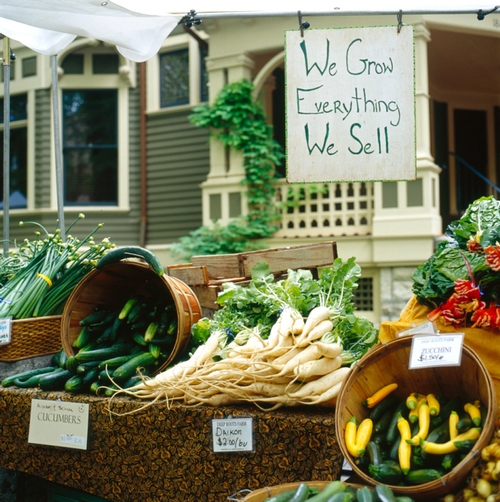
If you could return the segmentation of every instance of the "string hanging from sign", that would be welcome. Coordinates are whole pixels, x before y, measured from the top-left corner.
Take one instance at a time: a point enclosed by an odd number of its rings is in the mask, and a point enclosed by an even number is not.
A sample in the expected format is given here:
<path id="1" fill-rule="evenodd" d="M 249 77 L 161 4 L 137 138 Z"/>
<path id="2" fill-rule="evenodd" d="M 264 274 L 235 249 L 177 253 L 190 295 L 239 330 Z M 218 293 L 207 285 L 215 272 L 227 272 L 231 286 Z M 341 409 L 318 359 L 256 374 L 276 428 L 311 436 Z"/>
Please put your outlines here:
<path id="1" fill-rule="evenodd" d="M 299 27 L 302 39 L 304 36 L 304 30 L 309 28 L 310 27 L 310 23 L 307 21 L 302 21 L 302 16 L 301 11 L 298 11 L 298 17 Z"/>
<path id="2" fill-rule="evenodd" d="M 402 19 L 403 13 L 402 9 L 401 11 L 400 9 L 397 15 L 397 33 L 399 34 L 403 25 Z"/>

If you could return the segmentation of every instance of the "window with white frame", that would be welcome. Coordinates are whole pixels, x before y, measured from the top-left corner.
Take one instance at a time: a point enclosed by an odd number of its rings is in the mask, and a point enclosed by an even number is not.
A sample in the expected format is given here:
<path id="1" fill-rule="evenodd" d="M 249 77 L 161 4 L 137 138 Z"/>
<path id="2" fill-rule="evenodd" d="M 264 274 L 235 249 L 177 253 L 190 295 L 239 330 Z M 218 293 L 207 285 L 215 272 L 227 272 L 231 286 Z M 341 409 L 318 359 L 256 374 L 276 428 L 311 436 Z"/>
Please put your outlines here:
<path id="1" fill-rule="evenodd" d="M 9 128 L 10 140 L 9 145 L 10 161 L 9 182 L 10 186 L 9 195 L 9 208 L 15 209 L 26 208 L 28 203 L 27 186 L 27 94 L 10 95 L 10 117 Z M 0 178 L 0 207 L 3 207 L 3 196 L 4 184 L 3 175 Z M 3 145 L 4 123 L 3 125 L 3 114 L 0 118 L 1 128 L 1 132 L 0 139 Z M 0 166 L 3 166 L 4 158 L 4 152 L 2 147 L 0 150 Z M 0 98 L 0 109 L 3 109 L 4 103 L 4 99 Z"/>
<path id="2" fill-rule="evenodd" d="M 208 75 L 205 65 L 205 60 L 208 55 L 208 47 L 205 41 L 206 37 L 203 32 L 197 32 L 200 34 L 195 38 L 189 34 L 174 35 L 167 38 L 157 56 L 148 61 L 148 112 L 182 106 L 193 106 L 208 101 Z"/>
<path id="3" fill-rule="evenodd" d="M 60 64 L 65 76 L 60 81 L 62 105 L 62 144 L 64 168 L 64 203 L 68 206 L 126 206 L 128 199 L 128 88 L 133 84 L 120 73 L 126 62 L 120 55 L 103 47 L 83 47 L 64 56 Z"/>

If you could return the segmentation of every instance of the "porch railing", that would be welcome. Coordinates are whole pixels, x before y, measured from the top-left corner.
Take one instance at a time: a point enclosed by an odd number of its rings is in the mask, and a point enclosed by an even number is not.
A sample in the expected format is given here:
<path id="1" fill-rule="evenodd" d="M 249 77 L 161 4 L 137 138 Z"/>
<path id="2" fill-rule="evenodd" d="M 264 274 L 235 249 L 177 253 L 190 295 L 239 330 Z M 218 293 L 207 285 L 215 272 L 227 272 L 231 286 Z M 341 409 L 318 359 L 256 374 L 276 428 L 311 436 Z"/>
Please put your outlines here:
<path id="1" fill-rule="evenodd" d="M 287 184 L 286 180 L 281 180 L 276 183 L 276 202 L 282 214 L 280 229 L 274 236 L 284 238 L 370 235 L 372 230 L 373 204 L 373 184 L 368 182 L 291 185 Z"/>

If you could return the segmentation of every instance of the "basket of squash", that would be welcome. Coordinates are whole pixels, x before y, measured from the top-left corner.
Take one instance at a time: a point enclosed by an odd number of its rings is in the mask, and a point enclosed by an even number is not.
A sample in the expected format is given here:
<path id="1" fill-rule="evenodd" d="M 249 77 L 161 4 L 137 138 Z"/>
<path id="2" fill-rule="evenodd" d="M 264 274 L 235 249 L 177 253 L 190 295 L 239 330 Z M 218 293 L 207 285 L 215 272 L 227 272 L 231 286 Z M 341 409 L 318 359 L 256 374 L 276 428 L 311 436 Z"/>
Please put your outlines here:
<path id="1" fill-rule="evenodd" d="M 497 414 L 497 399 L 492 380 L 482 361 L 470 347 L 464 344 L 460 366 L 441 366 L 409 369 L 412 336 L 404 336 L 376 346 L 361 359 L 345 380 L 339 394 L 335 413 L 336 423 L 336 436 L 342 453 L 362 482 L 370 486 L 386 484 L 399 496 L 409 496 L 417 500 L 434 500 L 457 489 L 464 481 L 479 457 L 479 452 L 489 441 L 493 433 Z"/>

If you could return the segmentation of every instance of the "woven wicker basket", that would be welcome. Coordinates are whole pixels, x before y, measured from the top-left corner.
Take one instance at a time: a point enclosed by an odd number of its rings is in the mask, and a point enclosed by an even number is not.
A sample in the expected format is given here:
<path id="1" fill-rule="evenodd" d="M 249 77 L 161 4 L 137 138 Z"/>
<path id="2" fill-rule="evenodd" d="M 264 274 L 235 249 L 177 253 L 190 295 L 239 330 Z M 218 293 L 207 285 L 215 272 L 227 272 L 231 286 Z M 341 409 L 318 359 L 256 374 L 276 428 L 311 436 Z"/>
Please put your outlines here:
<path id="1" fill-rule="evenodd" d="M 62 346 L 61 339 L 61 315 L 43 317 L 18 320 L 13 320 L 11 324 L 11 343 L 4 345 L 0 345 L 0 362 L 12 362 L 25 359 L 53 354 L 61 350 Z"/>
<path id="2" fill-rule="evenodd" d="M 118 310 L 131 296 L 140 295 L 147 297 L 164 298 L 167 303 L 173 303 L 176 308 L 178 325 L 175 344 L 169 356 L 158 369 L 156 373 L 163 370 L 175 357 L 186 349 L 191 338 L 191 326 L 201 318 L 201 307 L 198 300 L 190 288 L 179 279 L 165 275 L 159 276 L 147 265 L 140 262 L 129 260 L 124 260 L 120 262 L 110 264 L 100 269 L 95 269 L 85 276 L 75 288 L 66 302 L 61 321 L 61 333 L 62 345 L 68 355 L 74 355 L 75 351 L 72 344 L 80 332 L 81 328 L 79 321 L 91 313 L 96 305 L 104 305 L 108 308 Z"/>
<path id="3" fill-rule="evenodd" d="M 274 486 L 261 488 L 252 492 L 244 497 L 243 500 L 245 502 L 263 502 L 268 498 L 273 497 L 286 491 L 298 488 L 301 482 L 293 482 Z M 308 481 L 307 484 L 312 487 L 318 488 L 319 491 L 323 490 L 331 481 Z"/>
<path id="4" fill-rule="evenodd" d="M 464 344 L 460 366 L 414 369 L 408 370 L 412 337 L 405 336 L 374 347 L 356 365 L 343 383 L 337 401 L 335 415 L 336 435 L 341 451 L 363 483 L 369 485 L 377 485 L 376 481 L 357 467 L 347 449 L 345 442 L 345 426 L 353 415 L 360 421 L 369 415 L 369 411 L 361 402 L 374 393 L 384 385 L 394 382 L 398 383 L 398 388 L 395 392 L 399 398 L 404 399 L 412 392 L 439 394 L 446 397 L 458 396 L 467 401 L 478 399 L 487 407 L 488 413 L 483 430 L 473 449 L 466 456 L 452 471 L 435 481 L 415 486 L 390 486 L 395 493 L 422 500 L 436 500 L 441 496 L 451 493 L 460 486 L 480 456 L 480 451 L 490 440 L 493 434 L 497 415 L 497 398 L 493 383 L 485 366 L 473 350 Z"/>

